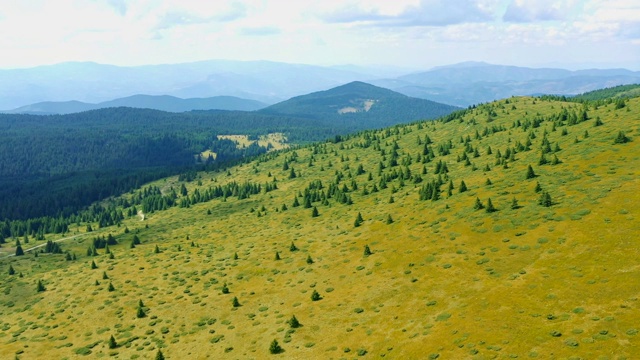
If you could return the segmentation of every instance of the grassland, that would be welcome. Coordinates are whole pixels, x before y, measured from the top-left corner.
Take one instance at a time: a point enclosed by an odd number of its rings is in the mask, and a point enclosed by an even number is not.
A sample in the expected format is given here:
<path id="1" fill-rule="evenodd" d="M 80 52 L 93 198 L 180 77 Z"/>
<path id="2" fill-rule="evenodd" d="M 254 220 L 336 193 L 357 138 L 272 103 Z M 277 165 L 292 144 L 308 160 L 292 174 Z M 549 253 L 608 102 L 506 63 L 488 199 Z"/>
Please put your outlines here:
<path id="1" fill-rule="evenodd" d="M 640 351 L 640 273 L 638 240 L 640 233 L 640 99 L 630 99 L 618 110 L 615 104 L 595 106 L 523 97 L 482 105 L 448 121 L 426 122 L 363 133 L 340 141 L 269 153 L 258 160 L 220 172 L 200 173 L 195 181 L 185 183 L 189 196 L 230 183 L 277 184 L 277 189 L 240 199 L 235 194 L 147 213 L 145 221 L 134 215 L 120 225 L 85 233 L 86 223 L 71 230 L 84 236 L 62 242 L 63 249 L 78 256 L 67 262 L 64 255 L 32 254 L 0 260 L 0 358 L 153 358 L 160 349 L 168 359 L 265 358 L 321 359 L 387 358 L 396 359 L 492 359 L 521 358 L 556 359 L 633 359 Z M 92 237 L 113 235 L 120 244 L 109 247 L 113 257 L 100 248 L 96 256 L 86 255 Z M 175 177 L 149 184 L 164 189 L 182 185 Z M 421 200 L 432 182 L 438 183 L 437 200 Z M 563 111 L 588 114 L 586 120 L 561 119 Z M 268 346 L 276 339 L 284 351 L 270 355 Z M 303 326 L 294 329 L 287 323 L 294 314 Z M 305 207 L 305 190 L 319 197 Z M 552 206 L 540 205 L 541 196 L 548 192 Z M 629 142 L 613 144 L 622 130 Z M 333 183 L 341 190 L 326 196 Z M 142 244 L 130 247 L 135 234 Z M 530 165 L 536 177 L 525 178 Z M 487 212 L 489 198 L 497 211 Z M 109 348 L 110 335 L 116 340 L 116 347 Z M 473 209 L 478 198 L 484 209 Z M 38 280 L 47 290 L 37 292 Z M 364 221 L 354 226 L 359 213 Z M 321 300 L 311 300 L 315 290 Z M 463 180 L 468 191 L 459 191 Z M 540 165 L 543 152 L 548 163 Z M 10 265 L 17 273 L 8 275 Z"/>

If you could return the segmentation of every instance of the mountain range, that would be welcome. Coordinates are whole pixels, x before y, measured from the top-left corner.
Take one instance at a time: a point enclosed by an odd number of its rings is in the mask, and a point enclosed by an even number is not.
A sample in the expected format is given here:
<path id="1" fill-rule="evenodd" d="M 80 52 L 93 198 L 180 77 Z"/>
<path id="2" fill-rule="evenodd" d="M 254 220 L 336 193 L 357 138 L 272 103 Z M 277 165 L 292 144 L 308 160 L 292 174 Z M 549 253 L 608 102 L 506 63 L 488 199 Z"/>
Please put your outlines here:
<path id="1" fill-rule="evenodd" d="M 546 94 L 574 95 L 601 88 L 640 82 L 640 72 L 621 69 L 597 69 L 573 71 L 549 68 L 541 69 L 470 62 L 433 68 L 427 71 L 410 71 L 406 69 L 353 66 L 320 66 L 262 61 L 240 61 L 211 60 L 189 63 L 125 67 L 84 62 L 73 62 L 30 68 L 0 70 L 0 109 L 14 109 L 35 103 L 76 101 L 94 104 L 139 94 L 154 95 L 168 95 L 181 98 L 206 98 L 218 96 L 232 96 L 273 104 L 293 97 L 342 85 L 354 81 L 362 81 L 393 90 L 406 95 L 463 107 L 510 96 Z"/>
<path id="2" fill-rule="evenodd" d="M 95 104 L 82 102 L 74 100 L 70 101 L 52 102 L 42 102 L 23 106 L 3 113 L 14 113 L 39 115 L 54 114 L 67 114 L 112 107 L 122 107 L 143 108 L 159 110 L 169 112 L 182 112 L 196 110 L 228 110 L 251 111 L 260 109 L 267 106 L 267 104 L 254 100 L 244 99 L 231 96 L 218 96 L 207 98 L 195 98 L 183 99 L 167 95 L 135 95 L 127 97 L 103 102 Z"/>

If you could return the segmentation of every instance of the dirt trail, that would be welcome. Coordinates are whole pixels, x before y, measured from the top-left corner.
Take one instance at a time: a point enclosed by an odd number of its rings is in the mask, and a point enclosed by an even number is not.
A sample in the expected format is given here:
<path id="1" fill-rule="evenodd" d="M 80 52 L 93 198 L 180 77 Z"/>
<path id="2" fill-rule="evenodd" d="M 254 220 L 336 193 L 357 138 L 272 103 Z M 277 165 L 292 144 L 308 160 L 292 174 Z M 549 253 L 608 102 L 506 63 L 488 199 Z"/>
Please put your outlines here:
<path id="1" fill-rule="evenodd" d="M 54 241 L 56 243 L 81 237 L 88 235 L 86 234 L 78 234 L 80 235 L 76 235 L 59 239 Z M 26 253 L 32 250 L 40 248 L 46 246 L 46 241 L 45 243 L 34 246 L 29 248 L 25 248 L 23 249 L 25 253 Z M 0 258 L 1 259 L 7 258 L 15 256 L 15 254 L 9 254 L 11 255 L 7 255 Z"/>

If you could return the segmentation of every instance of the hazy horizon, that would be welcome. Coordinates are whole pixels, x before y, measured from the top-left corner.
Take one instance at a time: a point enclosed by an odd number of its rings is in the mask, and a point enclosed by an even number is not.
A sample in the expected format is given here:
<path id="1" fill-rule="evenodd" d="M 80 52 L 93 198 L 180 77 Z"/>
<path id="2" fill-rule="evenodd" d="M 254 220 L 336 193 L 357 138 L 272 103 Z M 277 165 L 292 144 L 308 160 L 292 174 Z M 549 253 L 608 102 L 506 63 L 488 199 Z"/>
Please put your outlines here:
<path id="1" fill-rule="evenodd" d="M 0 2 L 0 32 L 13 35 L 0 38 L 3 55 L 0 59 L 0 69 L 18 69 L 69 62 L 91 62 L 120 66 L 131 66 L 184 63 L 217 59 L 243 61 L 267 61 L 325 66 L 380 66 L 421 70 L 469 61 L 537 68 L 552 67 L 569 69 L 612 68 L 640 69 L 640 3 L 630 0 L 578 0 L 529 2 L 522 0 L 465 0 L 449 5 L 442 0 L 400 0 L 392 2 L 378 0 L 326 1 L 321 3 L 305 0 L 295 2 L 242 0 L 207 3 L 196 1 L 145 0 L 131 1 L 118 0 L 35 2 Z"/>

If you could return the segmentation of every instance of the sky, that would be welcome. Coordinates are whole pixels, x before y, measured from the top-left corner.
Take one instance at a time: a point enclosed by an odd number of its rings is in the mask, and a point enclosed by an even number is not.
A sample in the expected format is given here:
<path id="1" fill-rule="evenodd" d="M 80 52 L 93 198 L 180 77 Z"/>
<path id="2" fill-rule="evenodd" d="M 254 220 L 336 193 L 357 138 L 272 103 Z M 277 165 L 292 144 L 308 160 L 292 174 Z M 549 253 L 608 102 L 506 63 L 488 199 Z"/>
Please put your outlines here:
<path id="1" fill-rule="evenodd" d="M 571 69 L 622 67 L 640 71 L 640 0 L 634 0 L 373 0 L 209 0 L 0 0 L 0 69 L 21 68 L 71 61 L 87 61 L 124 66 L 188 62 L 212 59 L 245 60 L 262 60 L 319 65 L 380 65 L 411 69 L 424 69 L 466 61 L 482 61 L 497 64 L 537 67 L 562 67 Z"/>

